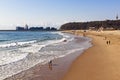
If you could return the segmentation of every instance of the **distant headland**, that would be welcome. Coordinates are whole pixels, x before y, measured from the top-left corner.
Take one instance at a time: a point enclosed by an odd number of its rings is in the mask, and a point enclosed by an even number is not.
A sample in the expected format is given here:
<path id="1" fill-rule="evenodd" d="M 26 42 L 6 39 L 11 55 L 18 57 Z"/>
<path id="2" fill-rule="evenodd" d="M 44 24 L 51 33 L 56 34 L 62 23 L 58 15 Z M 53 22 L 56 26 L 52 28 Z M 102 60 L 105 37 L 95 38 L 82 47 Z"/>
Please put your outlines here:
<path id="1" fill-rule="evenodd" d="M 60 27 L 60 30 L 120 30 L 120 21 L 117 17 L 117 20 L 111 20 L 97 21 L 83 22 L 72 22 L 64 24 Z"/>

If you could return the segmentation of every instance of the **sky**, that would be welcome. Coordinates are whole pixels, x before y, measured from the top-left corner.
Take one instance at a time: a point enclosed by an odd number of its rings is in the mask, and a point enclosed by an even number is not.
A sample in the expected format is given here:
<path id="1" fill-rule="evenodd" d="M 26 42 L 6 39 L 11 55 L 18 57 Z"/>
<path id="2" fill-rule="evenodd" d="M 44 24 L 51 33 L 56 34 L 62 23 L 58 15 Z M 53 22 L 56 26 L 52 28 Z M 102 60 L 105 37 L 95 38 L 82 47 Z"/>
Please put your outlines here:
<path id="1" fill-rule="evenodd" d="M 53 26 L 59 28 L 62 24 L 70 22 L 79 22 L 100 20 L 113 19 L 111 20 L 115 19 L 116 15 L 120 15 L 120 0 L 0 0 L 0 30 L 13 29 L 15 29 L 17 25 L 18 26 L 23 26 L 26 24 L 28 24 L 30 26 Z"/>

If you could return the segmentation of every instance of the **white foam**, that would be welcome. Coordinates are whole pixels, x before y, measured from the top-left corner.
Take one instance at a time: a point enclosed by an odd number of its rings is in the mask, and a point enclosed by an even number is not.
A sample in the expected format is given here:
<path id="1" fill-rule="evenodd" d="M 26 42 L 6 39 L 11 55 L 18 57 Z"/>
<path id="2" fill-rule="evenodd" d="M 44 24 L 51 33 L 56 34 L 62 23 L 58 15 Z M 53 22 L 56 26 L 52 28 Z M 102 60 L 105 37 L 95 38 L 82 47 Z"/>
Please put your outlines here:
<path id="1" fill-rule="evenodd" d="M 36 42 L 36 40 L 31 41 L 23 42 L 18 42 L 17 45 L 23 46 L 21 45 L 31 44 Z"/>
<path id="2" fill-rule="evenodd" d="M 23 46 L 29 44 L 35 43 L 36 41 L 35 39 L 34 41 L 30 41 L 22 42 L 16 42 L 3 44 L 0 45 L 0 48 L 6 48 L 19 46 Z"/>
<path id="3" fill-rule="evenodd" d="M 5 52 L 1 51 L 3 52 L 0 52 L 0 65 L 4 65 L 7 64 L 14 62 L 15 62 L 24 58 L 29 54 L 27 53 L 23 53 L 25 54 L 15 52 L 11 51 L 13 52 L 4 51 Z"/>
<path id="4" fill-rule="evenodd" d="M 20 48 L 19 48 L 16 50 L 20 52 L 15 52 L 5 51 L 1 51 L 0 54 L 1 52 L 0 61 L 0 65 L 9 64 L 9 63 L 19 61 L 21 59 L 22 59 L 27 56 L 28 53 L 36 53 L 40 51 L 43 47 L 50 45 L 59 43 L 65 40 L 65 38 L 63 38 L 59 40 L 49 40 L 44 42 L 36 43 L 35 44 L 36 40 L 33 41 L 23 42 L 12 43 L 8 44 L 0 45 L 0 47 L 4 48 L 9 47 L 11 47 L 16 46 L 14 47 L 19 46 L 23 46 L 29 44 L 29 46 Z"/>
<path id="5" fill-rule="evenodd" d="M 0 56 L 1 54 L 0 59 L 0 67 L 1 65 L 0 71 L 1 69 L 0 76 L 0 80 L 5 78 L 9 76 L 11 76 L 18 73 L 22 71 L 30 68 L 34 66 L 39 63 L 44 63 L 45 61 L 45 63 L 54 58 L 54 56 L 51 56 L 51 57 L 47 59 L 43 59 L 42 57 L 42 59 L 38 59 L 38 61 L 35 60 L 35 61 L 31 59 L 33 62 L 29 61 L 31 62 L 27 62 L 27 64 L 22 64 L 24 65 L 19 66 L 19 68 L 15 68 L 18 66 L 16 65 L 11 65 L 11 67 L 10 67 L 6 65 L 7 64 L 9 65 L 9 63 L 11 63 L 19 61 L 25 58 L 27 58 L 25 57 L 29 54 L 27 53 L 31 53 L 37 55 L 37 53 L 44 47 L 47 47 L 45 46 L 56 44 L 64 41 L 65 39 L 66 41 L 66 37 L 69 38 L 66 36 L 65 35 L 62 39 L 58 40 L 57 39 L 55 40 L 50 40 L 42 42 L 37 42 L 36 40 L 32 41 L 24 42 L 15 42 L 6 44 L 2 44 L 1 43 L 0 48 L 6 48 L 13 47 L 22 46 L 20 47 L 15 50 L 8 50 L 0 51 Z M 60 57 L 63 55 L 55 55 L 55 57 Z M 53 51 L 53 54 L 51 53 L 50 55 L 53 55 L 55 53 Z M 27 45 L 28 45 L 27 47 L 23 47 Z M 41 54 L 40 54 L 37 56 L 41 56 Z M 5 66 L 2 67 L 2 65 L 5 65 Z M 62 33 L 59 34 L 63 35 Z M 47 53 L 49 53 L 48 51 Z M 47 54 L 46 55 L 47 57 Z M 11 68 L 11 71 L 10 69 Z"/>
<path id="6" fill-rule="evenodd" d="M 30 53 L 34 53 L 38 52 L 43 48 L 49 45 L 53 45 L 64 41 L 66 39 L 64 38 L 63 38 L 59 40 L 50 40 L 43 42 L 31 44 L 29 47 L 20 48 L 18 49 L 22 52 Z"/>
<path id="7" fill-rule="evenodd" d="M 28 47 L 20 48 L 18 49 L 22 52 L 29 53 L 35 53 L 42 49 L 42 48 L 46 46 L 47 45 L 43 45 L 33 44 L 32 45 Z"/>

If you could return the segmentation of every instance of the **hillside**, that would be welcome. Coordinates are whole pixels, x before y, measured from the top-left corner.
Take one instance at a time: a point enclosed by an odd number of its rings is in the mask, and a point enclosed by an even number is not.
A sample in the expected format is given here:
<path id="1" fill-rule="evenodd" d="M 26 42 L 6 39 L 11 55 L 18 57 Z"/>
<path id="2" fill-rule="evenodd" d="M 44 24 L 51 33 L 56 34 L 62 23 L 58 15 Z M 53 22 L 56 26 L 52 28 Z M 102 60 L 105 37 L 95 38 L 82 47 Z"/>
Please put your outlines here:
<path id="1" fill-rule="evenodd" d="M 104 21 L 98 21 L 84 22 L 72 22 L 64 24 L 60 27 L 60 30 L 82 30 L 85 29 L 83 30 L 92 29 L 97 30 L 101 27 L 103 27 L 105 29 L 110 29 L 119 30 L 120 28 L 120 20 L 106 20 Z"/>

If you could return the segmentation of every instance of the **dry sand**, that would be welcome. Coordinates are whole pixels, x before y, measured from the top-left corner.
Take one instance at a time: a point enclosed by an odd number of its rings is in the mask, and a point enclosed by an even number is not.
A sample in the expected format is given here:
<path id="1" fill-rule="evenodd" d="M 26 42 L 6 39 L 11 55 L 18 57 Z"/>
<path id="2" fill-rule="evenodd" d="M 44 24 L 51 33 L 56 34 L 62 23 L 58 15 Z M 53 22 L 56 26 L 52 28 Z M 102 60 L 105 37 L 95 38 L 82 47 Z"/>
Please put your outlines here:
<path id="1" fill-rule="evenodd" d="M 85 32 L 85 34 L 89 37 L 93 38 L 92 44 L 93 42 L 93 47 L 90 48 L 86 51 L 73 62 L 70 68 L 66 74 L 63 78 L 62 80 L 120 80 L 120 31 L 104 31 L 100 32 L 92 31 L 89 31 Z M 80 35 L 84 33 L 84 32 L 82 31 L 76 31 L 75 34 Z M 109 45 L 106 44 L 107 39 L 108 40 L 112 41 L 111 42 L 111 44 Z M 105 39 L 105 37 L 107 37 L 106 41 Z"/>

